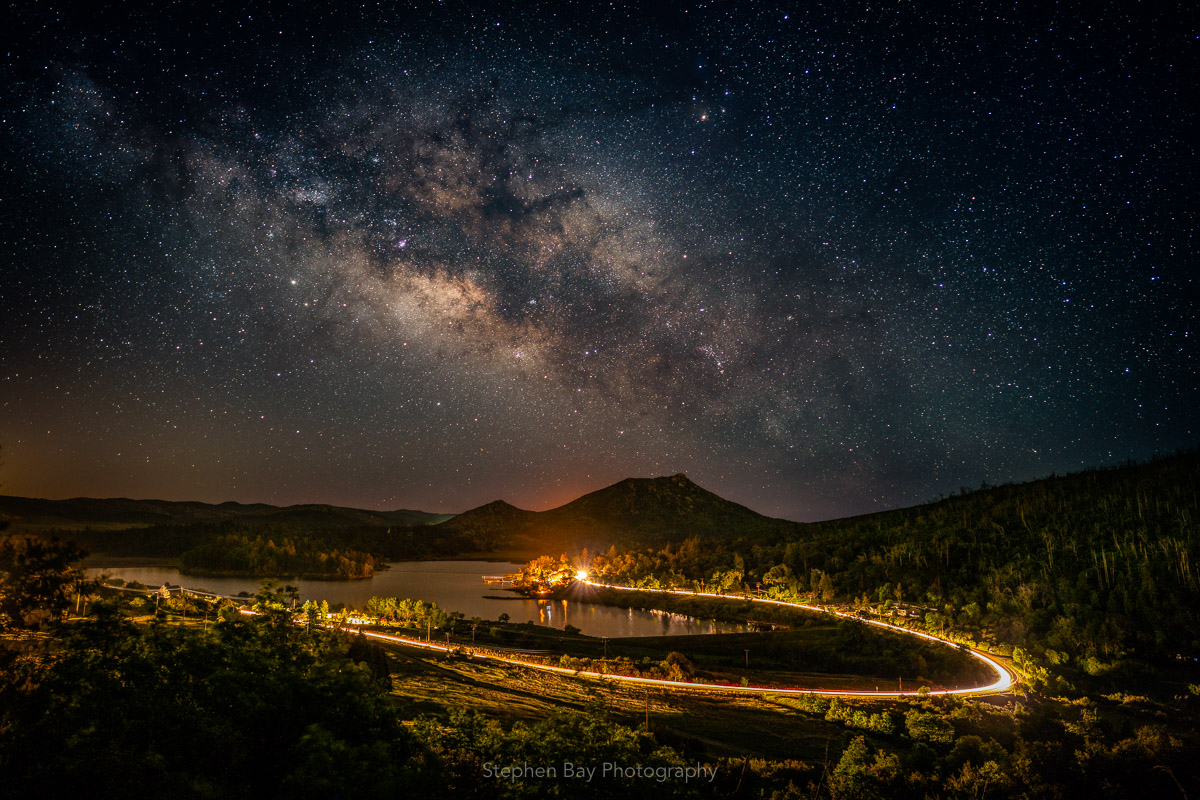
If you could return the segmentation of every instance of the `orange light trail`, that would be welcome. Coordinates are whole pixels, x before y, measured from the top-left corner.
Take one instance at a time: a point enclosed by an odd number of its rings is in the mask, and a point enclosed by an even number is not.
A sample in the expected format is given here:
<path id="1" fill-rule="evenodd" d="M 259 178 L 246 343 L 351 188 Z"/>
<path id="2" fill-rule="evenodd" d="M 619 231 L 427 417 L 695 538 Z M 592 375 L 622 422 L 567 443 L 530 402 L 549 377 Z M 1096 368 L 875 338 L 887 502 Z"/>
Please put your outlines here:
<path id="1" fill-rule="evenodd" d="M 1000 663 L 982 652 L 967 647 L 967 652 L 996 672 L 997 680 L 985 686 L 956 689 L 892 691 L 888 690 L 835 690 L 794 687 L 789 688 L 674 681 L 585 671 L 532 662 L 475 650 L 465 646 L 443 645 L 368 631 L 358 630 L 359 635 L 379 640 L 444 652 L 463 651 L 475 658 L 558 674 L 644 686 L 652 686 L 681 691 L 699 691 L 773 695 L 809 695 L 839 697 L 885 698 L 935 696 L 980 696 L 1008 692 L 1017 683 L 1014 674 Z M 636 589 L 629 587 L 611 586 L 577 578 L 582 583 L 599 588 L 610 588 L 631 591 L 650 592 L 755 602 L 827 614 L 854 620 L 899 633 L 918 637 L 951 647 L 960 647 L 956 643 L 933 635 L 878 621 L 860 618 L 847 613 L 810 605 L 770 599 L 666 589 Z M 242 614 L 256 613 L 242 608 Z"/>

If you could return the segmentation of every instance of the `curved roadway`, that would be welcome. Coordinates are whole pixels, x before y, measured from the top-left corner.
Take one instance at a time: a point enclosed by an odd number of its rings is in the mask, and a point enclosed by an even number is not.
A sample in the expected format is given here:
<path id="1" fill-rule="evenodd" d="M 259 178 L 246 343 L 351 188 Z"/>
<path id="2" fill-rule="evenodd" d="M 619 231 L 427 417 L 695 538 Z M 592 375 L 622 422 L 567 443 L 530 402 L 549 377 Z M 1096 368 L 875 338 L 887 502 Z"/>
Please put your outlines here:
<path id="1" fill-rule="evenodd" d="M 854 691 L 817 689 L 797 687 L 789 688 L 686 682 L 618 675 L 579 670 L 531 662 L 490 653 L 470 652 L 474 658 L 560 674 L 623 683 L 664 688 L 679 691 L 705 691 L 758 694 L 885 698 L 946 695 L 977 696 L 1008 692 L 1017 681 L 1010 670 L 988 655 L 973 649 L 967 649 L 970 654 L 988 666 L 996 674 L 996 680 L 988 685 L 958 689 L 895 691 Z M 843 617 L 899 633 L 918 637 L 951 647 L 960 646 L 946 639 L 894 625 L 816 606 L 770 599 L 666 589 L 640 589 L 602 584 L 583 578 L 576 578 L 581 583 L 600 588 L 745 601 L 793 608 Z M 470 649 L 459 646 L 448 646 L 360 630 L 361 635 L 380 640 L 446 652 Z"/>

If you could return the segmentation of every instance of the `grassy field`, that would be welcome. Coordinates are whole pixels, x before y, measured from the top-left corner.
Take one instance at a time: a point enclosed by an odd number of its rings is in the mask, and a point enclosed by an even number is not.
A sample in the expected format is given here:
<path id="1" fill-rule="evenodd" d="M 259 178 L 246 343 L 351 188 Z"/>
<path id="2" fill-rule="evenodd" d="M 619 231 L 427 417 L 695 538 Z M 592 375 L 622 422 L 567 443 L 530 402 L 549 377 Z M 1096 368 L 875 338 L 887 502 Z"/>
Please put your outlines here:
<path id="1" fill-rule="evenodd" d="M 693 667 L 698 681 L 776 686 L 860 690 L 915 688 L 924 685 L 934 688 L 957 688 L 991 682 L 991 671 L 964 650 L 874 628 L 852 620 L 836 620 L 825 615 L 808 614 L 792 629 L 735 633 L 606 639 L 529 624 L 481 623 L 472 639 L 469 623 L 461 622 L 449 642 L 469 646 L 538 651 L 541 659 L 556 664 L 560 658 L 624 660 L 626 669 L 607 670 L 629 674 L 628 667 L 660 662 L 671 653 L 683 654 Z M 382 628 L 381 632 L 397 633 L 397 628 Z M 420 635 L 411 628 L 407 635 Z"/>
<path id="2" fill-rule="evenodd" d="M 467 658 L 410 646 L 389 644 L 385 648 L 393 655 L 393 698 L 405 719 L 428 715 L 446 720 L 454 710 L 473 710 L 503 723 L 534 722 L 556 712 L 581 712 L 599 705 L 625 724 L 650 727 L 658 739 L 699 758 L 743 757 L 822 762 L 828 752 L 839 752 L 849 728 L 806 707 L 805 698 L 792 696 L 761 696 L 638 687 Z M 987 677 L 970 657 L 953 649 L 919 643 L 918 651 L 892 649 L 911 645 L 900 637 L 872 631 L 848 644 L 845 626 L 829 620 L 793 630 L 714 635 L 603 639 L 529 625 L 489 626 L 507 634 L 508 646 L 535 652 L 525 657 L 556 663 L 562 654 L 577 658 L 622 658 L 638 663 L 661 661 L 669 652 L 683 653 L 696 664 L 696 679 L 737 684 L 743 676 L 757 684 L 851 690 L 895 688 L 900 677 L 910 689 L 918 684 L 918 673 L 896 660 L 899 652 L 911 655 L 927 647 L 940 652 L 963 685 Z M 813 653 L 826 654 L 841 644 L 862 652 L 875 651 L 877 671 L 889 677 L 814 670 L 805 666 Z M 906 707 L 891 700 L 857 700 L 843 703 L 870 714 Z M 453 636 L 449 643 L 470 646 L 470 636 Z M 476 646 L 488 646 L 477 637 Z"/>
<path id="3" fill-rule="evenodd" d="M 645 726 L 648 714 L 650 728 L 661 742 L 672 744 L 697 757 L 748 757 L 820 761 L 828 750 L 837 752 L 846 727 L 793 709 L 785 702 L 769 697 L 717 695 L 702 692 L 668 693 L 466 659 L 400 645 L 387 648 L 394 658 L 393 697 L 404 719 L 424 714 L 444 719 L 455 709 L 475 710 L 507 725 L 518 721 L 533 722 L 557 711 L 580 711 L 600 705 L 625 724 Z M 862 703 L 876 710 L 886 707 L 886 703 Z"/>

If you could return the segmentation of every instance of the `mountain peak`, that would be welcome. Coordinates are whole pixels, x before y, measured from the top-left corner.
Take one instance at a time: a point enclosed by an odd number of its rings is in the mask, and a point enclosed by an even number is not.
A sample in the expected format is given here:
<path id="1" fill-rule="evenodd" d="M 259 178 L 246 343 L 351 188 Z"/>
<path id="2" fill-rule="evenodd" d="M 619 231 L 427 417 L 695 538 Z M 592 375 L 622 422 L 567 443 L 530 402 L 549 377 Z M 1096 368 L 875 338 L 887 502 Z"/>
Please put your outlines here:
<path id="1" fill-rule="evenodd" d="M 443 525 L 484 541 L 519 543 L 545 552 L 584 547 L 605 549 L 613 543 L 629 544 L 637 542 L 659 545 L 693 536 L 701 537 L 734 533 L 751 536 L 790 529 L 795 523 L 768 518 L 750 509 L 720 497 L 698 485 L 682 473 L 647 478 L 628 478 L 580 497 L 564 505 L 541 512 L 524 511 L 499 500 L 466 512 Z"/>
<path id="2" fill-rule="evenodd" d="M 662 485 L 673 484 L 683 487 L 700 487 L 688 478 L 686 473 L 682 472 L 670 475 L 663 475 L 645 478 L 639 477 L 634 477 L 626 478 L 611 486 L 605 488 L 612 488 L 616 486 Z"/>
<path id="3" fill-rule="evenodd" d="M 474 511 L 514 511 L 521 512 L 523 510 L 509 503 L 502 499 L 498 499 L 471 510 Z"/>

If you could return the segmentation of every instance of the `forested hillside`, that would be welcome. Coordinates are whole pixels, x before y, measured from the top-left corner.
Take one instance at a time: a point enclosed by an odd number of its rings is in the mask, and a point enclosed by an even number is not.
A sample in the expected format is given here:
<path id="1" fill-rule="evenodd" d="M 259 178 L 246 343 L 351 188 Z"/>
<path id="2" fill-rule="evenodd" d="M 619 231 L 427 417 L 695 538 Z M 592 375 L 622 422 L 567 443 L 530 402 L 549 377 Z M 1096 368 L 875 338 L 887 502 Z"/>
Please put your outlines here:
<path id="1" fill-rule="evenodd" d="M 476 544 L 467 537 L 430 526 L 396 527 L 373 525 L 358 525 L 338 527 L 314 527 L 291 523 L 255 520 L 234 520 L 162 525 L 116 531 L 44 531 L 73 540 L 92 551 L 113 555 L 180 557 L 199 548 L 205 548 L 224 537 L 286 541 L 301 549 L 329 551 L 336 549 L 362 551 L 381 561 L 438 557 L 474 550 Z"/>
<path id="2" fill-rule="evenodd" d="M 1179 666 L 1200 656 L 1200 580 L 1195 563 L 1200 554 L 1200 454 L 1191 452 L 1147 463 L 1094 470 L 1017 485 L 984 488 L 913 508 L 803 526 L 798 536 L 768 544 L 735 534 L 702 543 L 694 538 L 677 548 L 613 551 L 594 560 L 593 573 L 616 581 L 644 585 L 683 585 L 730 590 L 762 588 L 771 593 L 874 608 L 1003 652 L 1013 649 L 1034 682 L 1068 689 L 1076 682 L 1135 674 L 1146 665 Z"/>
<path id="3" fill-rule="evenodd" d="M 326 579 L 359 579 L 373 576 L 377 567 L 374 557 L 367 553 L 353 550 L 321 549 L 311 541 L 283 539 L 279 542 L 259 536 L 252 538 L 245 536 L 221 536 L 184 552 L 182 556 L 182 572 L 190 574 L 234 575 L 304 577 Z"/>

